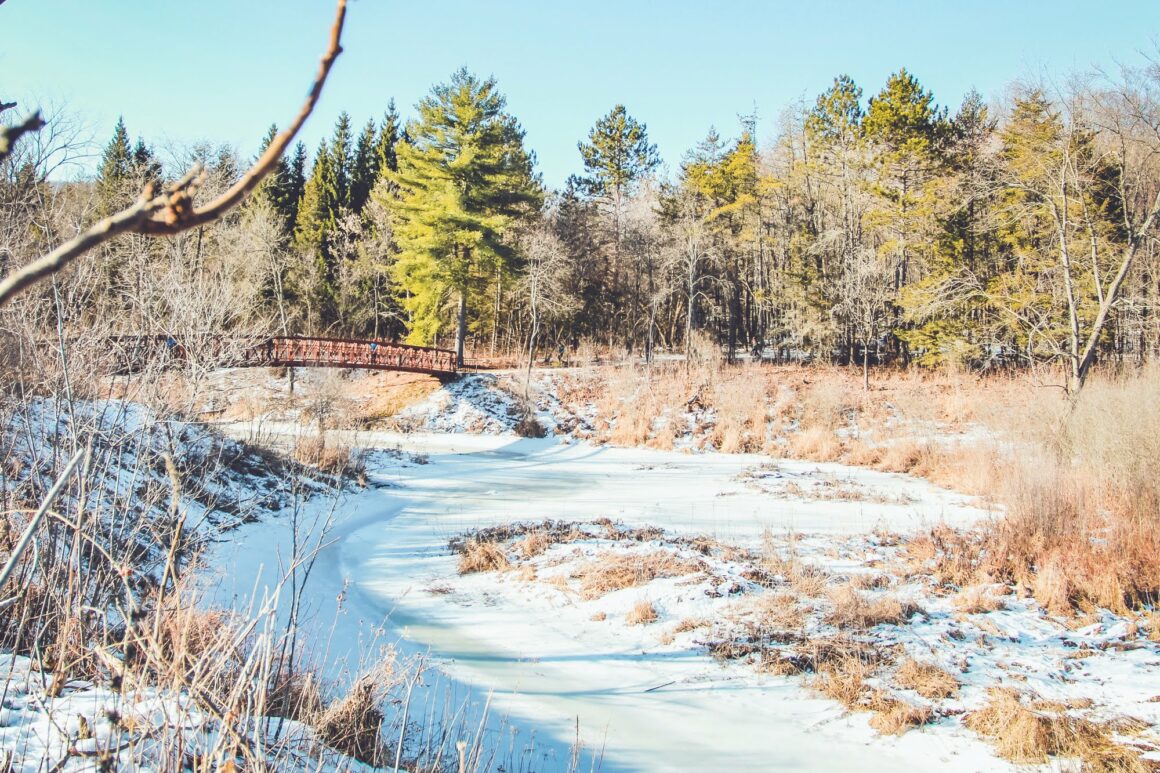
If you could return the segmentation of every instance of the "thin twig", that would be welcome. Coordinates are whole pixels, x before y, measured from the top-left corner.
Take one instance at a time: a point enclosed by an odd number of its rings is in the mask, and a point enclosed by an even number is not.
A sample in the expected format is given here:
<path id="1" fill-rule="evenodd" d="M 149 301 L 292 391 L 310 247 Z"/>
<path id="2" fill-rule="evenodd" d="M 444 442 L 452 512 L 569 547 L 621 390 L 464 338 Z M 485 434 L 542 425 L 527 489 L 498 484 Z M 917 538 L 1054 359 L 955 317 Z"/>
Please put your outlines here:
<path id="1" fill-rule="evenodd" d="M 0 573 L 0 589 L 1 591 L 17 566 L 22 555 L 30 543 L 40 523 L 48 512 L 52 504 L 64 488 L 72 473 L 86 453 L 87 449 L 81 449 L 71 458 L 34 515 L 27 526 L 19 541 L 13 549 L 8 561 Z"/>
<path id="2" fill-rule="evenodd" d="M 336 17 L 332 26 L 328 48 L 320 63 L 319 70 L 308 94 L 306 101 L 293 121 L 286 130 L 277 135 L 251 169 L 239 179 L 237 183 L 215 200 L 200 208 L 184 211 L 179 207 L 183 199 L 179 193 L 168 209 L 144 222 L 138 232 L 157 235 L 170 235 L 214 221 L 241 202 L 272 170 L 316 105 L 333 63 L 342 51 L 340 40 L 346 12 L 346 0 L 338 0 Z"/>
<path id="3" fill-rule="evenodd" d="M 151 186 L 147 187 L 134 205 L 98 222 L 87 231 L 58 247 L 46 255 L 14 272 L 0 282 L 0 305 L 34 284 L 55 274 L 88 250 L 123 233 L 131 231 L 145 219 L 156 205 Z"/>
<path id="4" fill-rule="evenodd" d="M 203 175 L 197 165 L 163 194 L 155 195 L 152 186 L 147 185 L 134 205 L 98 223 L 86 232 L 58 247 L 48 254 L 15 272 L 0 283 L 0 306 L 19 292 L 61 270 L 90 249 L 123 233 L 130 232 L 157 236 L 172 235 L 213 222 L 237 205 L 275 168 L 277 162 L 315 107 L 333 63 L 342 50 L 340 43 L 346 10 L 346 0 L 338 0 L 336 16 L 330 31 L 329 44 L 305 102 L 287 130 L 277 135 L 263 154 L 233 187 L 203 207 L 195 208 L 192 202 L 194 192 Z M 0 133 L 0 148 L 7 147 L 9 132 L 20 127 L 13 127 Z"/>

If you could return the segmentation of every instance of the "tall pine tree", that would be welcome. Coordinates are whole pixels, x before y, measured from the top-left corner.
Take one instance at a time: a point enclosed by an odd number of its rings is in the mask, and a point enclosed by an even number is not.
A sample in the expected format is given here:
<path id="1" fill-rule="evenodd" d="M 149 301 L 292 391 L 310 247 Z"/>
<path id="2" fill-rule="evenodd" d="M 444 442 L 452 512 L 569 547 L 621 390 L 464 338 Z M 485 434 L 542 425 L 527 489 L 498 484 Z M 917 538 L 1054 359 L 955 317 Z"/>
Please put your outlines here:
<path id="1" fill-rule="evenodd" d="M 443 301 L 450 294 L 456 295 L 456 353 L 462 363 L 472 291 L 503 266 L 512 266 L 516 257 L 507 235 L 517 220 L 535 211 L 543 201 L 542 189 L 533 171 L 533 157 L 523 146 L 524 133 L 516 120 L 504 111 L 505 101 L 493 78 L 482 80 L 462 68 L 417 105 L 419 118 L 407 125 L 410 142 L 398 144 L 398 170 L 391 175 L 400 190 L 392 205 L 397 223 L 396 235 L 401 251 L 394 273 L 404 292 L 403 305 L 410 316 L 409 341 L 429 344 L 441 329 Z"/>

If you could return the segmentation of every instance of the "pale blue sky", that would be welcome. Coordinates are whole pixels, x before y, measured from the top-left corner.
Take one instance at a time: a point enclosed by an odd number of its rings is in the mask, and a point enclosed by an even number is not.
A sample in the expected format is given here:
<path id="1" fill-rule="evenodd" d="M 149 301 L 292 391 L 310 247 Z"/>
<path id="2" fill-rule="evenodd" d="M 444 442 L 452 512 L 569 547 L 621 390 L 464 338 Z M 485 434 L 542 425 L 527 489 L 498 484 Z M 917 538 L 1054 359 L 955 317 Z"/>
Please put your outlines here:
<path id="1" fill-rule="evenodd" d="M 760 138 L 772 138 L 781 109 L 803 95 L 812 100 L 838 73 L 850 73 L 869 96 L 901 65 L 914 72 L 942 104 L 956 105 L 973 84 L 988 98 L 1000 95 L 1012 79 L 1140 60 L 1140 51 L 1157 51 L 1160 7 L 1158 0 L 959 0 L 884 0 L 880 2 L 700 2 L 477 0 L 402 3 L 385 0 L 351 0 L 344 48 L 322 101 L 302 136 L 312 151 L 343 108 L 359 123 L 380 115 L 392 95 L 405 117 L 430 87 L 463 65 L 482 75 L 494 74 L 539 158 L 546 183 L 555 187 L 580 166 L 576 145 L 596 119 L 620 101 L 643 122 L 671 166 L 715 124 L 724 135 L 736 132 L 738 114 L 758 110 Z M 0 98 L 62 100 L 87 118 L 102 145 L 122 113 L 132 134 L 161 145 L 204 138 L 232 143 L 249 156 L 271 122 L 285 123 L 296 110 L 314 72 L 333 11 L 331 0 L 196 0 L 8 0 L 0 6 Z"/>

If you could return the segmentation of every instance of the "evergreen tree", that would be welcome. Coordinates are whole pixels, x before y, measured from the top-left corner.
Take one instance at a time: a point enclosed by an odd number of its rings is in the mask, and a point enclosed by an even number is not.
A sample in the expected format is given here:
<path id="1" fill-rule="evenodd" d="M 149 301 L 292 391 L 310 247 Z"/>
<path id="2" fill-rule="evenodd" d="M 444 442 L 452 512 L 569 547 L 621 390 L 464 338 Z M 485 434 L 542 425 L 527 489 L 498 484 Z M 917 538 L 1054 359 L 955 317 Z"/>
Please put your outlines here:
<path id="1" fill-rule="evenodd" d="M 400 134 L 399 117 L 393 98 L 389 103 L 381 125 L 376 145 L 376 151 L 379 172 L 383 174 L 397 170 L 397 158 L 396 145 L 401 139 Z"/>
<path id="2" fill-rule="evenodd" d="M 479 284 L 515 262 L 516 256 L 506 236 L 517 220 L 538 209 L 544 195 L 533 171 L 534 158 L 523 146 L 524 133 L 515 118 L 504 112 L 505 102 L 493 78 L 482 80 L 462 68 L 417 105 L 419 117 L 407 125 L 410 142 L 398 144 L 398 170 L 391 175 L 400 192 L 391 204 L 397 224 L 396 236 L 401 252 L 393 271 L 404 292 L 403 304 L 409 315 L 409 341 L 429 344 L 441 329 L 443 300 L 451 292 L 457 296 L 456 352 L 462 363 L 471 293 Z"/>
<path id="3" fill-rule="evenodd" d="M 259 185 L 252 197 L 255 202 L 261 201 L 268 205 L 281 222 L 285 233 L 292 233 L 294 223 L 292 216 L 297 206 L 297 200 L 290 201 L 294 194 L 291 190 L 291 165 L 283 154 L 277 161 L 273 171 Z M 268 130 L 259 147 L 258 156 L 262 156 L 278 134 L 276 125 L 271 125 Z"/>
<path id="4" fill-rule="evenodd" d="M 330 145 L 331 162 L 335 191 L 335 201 L 339 207 L 351 208 L 351 186 L 354 163 L 354 151 L 352 137 L 350 116 L 344 110 L 337 119 Z"/>
<path id="5" fill-rule="evenodd" d="M 806 119 L 805 126 L 811 140 L 827 147 L 848 147 L 855 142 L 861 133 L 864 114 L 861 105 L 862 91 L 848 75 L 840 75 L 835 79 L 832 87 L 818 96 L 815 106 Z"/>
<path id="6" fill-rule="evenodd" d="M 989 286 L 1002 266 L 995 231 L 990 226 L 993 215 L 988 149 L 997 125 L 978 91 L 971 89 L 948 126 L 946 178 L 937 181 L 939 198 L 947 202 L 926 278 L 903 288 L 898 299 L 907 326 L 896 333 L 918 354 L 918 363 L 931 366 L 947 362 L 968 366 L 985 366 L 992 357 L 1011 346 L 1011 338 L 1005 334 L 1003 315 L 985 295 L 963 289 Z"/>
<path id="7" fill-rule="evenodd" d="M 877 205 L 867 215 L 867 222 L 874 230 L 877 240 L 877 251 L 884 261 L 890 261 L 895 293 L 928 275 L 935 260 L 934 248 L 939 232 L 941 176 L 945 141 L 949 135 L 945 111 L 935 106 L 932 94 L 923 88 L 917 79 L 903 68 L 891 76 L 879 94 L 871 99 L 863 124 L 865 136 L 871 147 L 876 178 Z M 899 348 L 905 360 L 910 355 L 904 344 Z M 904 339 L 895 339 L 895 343 L 904 343 Z"/>
<path id="8" fill-rule="evenodd" d="M 112 138 L 103 151 L 101 163 L 98 171 L 97 186 L 100 215 L 107 216 L 123 208 L 131 200 L 126 187 L 133 174 L 134 162 L 129 136 L 123 118 L 119 118 Z"/>
<path id="9" fill-rule="evenodd" d="M 337 225 L 341 207 L 339 170 L 335 169 L 334 154 L 326 139 L 320 142 L 310 176 L 305 185 L 304 193 L 299 205 L 295 230 L 295 246 L 307 257 L 311 272 L 299 281 L 310 304 L 309 315 L 316 327 L 325 328 L 335 321 L 335 285 L 336 269 L 332 248 L 331 237 Z"/>
<path id="10" fill-rule="evenodd" d="M 379 174 L 380 167 L 377 144 L 376 128 L 373 120 L 369 120 L 359 136 L 352 161 L 350 180 L 349 207 L 356 214 L 362 213 Z"/>
<path id="11" fill-rule="evenodd" d="M 590 193 L 595 196 L 609 198 L 619 204 L 636 183 L 661 163 L 656 147 L 648 142 L 647 127 L 628 114 L 624 105 L 617 104 L 606 116 L 598 120 L 588 136 L 588 141 L 578 143 L 586 175 L 584 179 Z"/>
<path id="12" fill-rule="evenodd" d="M 154 153 L 146 144 L 142 138 L 138 138 L 134 148 L 132 160 L 133 175 L 142 186 L 146 183 L 158 184 L 161 179 L 162 170 L 160 162 L 156 160 Z"/>
<path id="13" fill-rule="evenodd" d="M 293 226 L 297 221 L 299 207 L 305 192 L 306 180 L 306 165 L 308 152 L 304 143 L 300 141 L 295 144 L 294 151 L 289 164 L 285 188 L 280 198 L 281 204 L 281 212 L 291 226 L 287 229 L 293 231 Z"/>

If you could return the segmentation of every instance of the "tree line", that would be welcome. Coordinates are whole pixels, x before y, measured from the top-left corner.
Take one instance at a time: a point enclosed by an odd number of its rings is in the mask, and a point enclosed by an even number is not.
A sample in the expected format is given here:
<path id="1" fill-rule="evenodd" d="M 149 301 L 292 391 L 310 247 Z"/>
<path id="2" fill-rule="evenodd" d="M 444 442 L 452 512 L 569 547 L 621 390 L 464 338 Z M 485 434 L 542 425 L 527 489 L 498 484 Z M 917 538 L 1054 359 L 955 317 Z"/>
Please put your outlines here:
<path id="1" fill-rule="evenodd" d="M 742 117 L 730 136 L 713 129 L 672 170 L 665 170 L 644 123 L 617 104 L 578 141 L 578 170 L 560 190 L 547 190 L 495 80 L 460 70 L 428 93 L 405 124 L 393 104 L 359 129 L 345 112 L 312 155 L 300 142 L 244 206 L 214 226 L 161 241 L 128 239 L 106 247 L 74 291 L 84 299 L 68 318 L 114 320 L 126 331 L 263 328 L 285 332 L 397 338 L 479 352 L 534 352 L 589 343 L 644 355 L 719 345 L 728 357 L 834 361 L 868 368 L 873 362 L 991 368 L 1063 365 L 1070 389 L 1078 389 L 1094 363 L 1150 359 L 1160 346 L 1157 316 L 1160 198 L 1160 68 L 1154 65 L 1074 77 L 1064 89 L 1020 82 L 993 105 L 973 91 L 953 110 L 939 104 L 913 73 L 900 69 L 871 97 L 846 75 L 815 98 L 785 108 L 770 141 L 758 141 L 756 116 Z M 4 163 L 5 261 L 19 261 L 53 235 L 125 206 L 147 181 L 165 182 L 157 151 L 118 124 L 93 182 L 53 185 L 35 148 Z M 203 144 L 182 151 L 210 170 L 205 195 L 231 184 L 245 166 L 230 148 Z"/>

